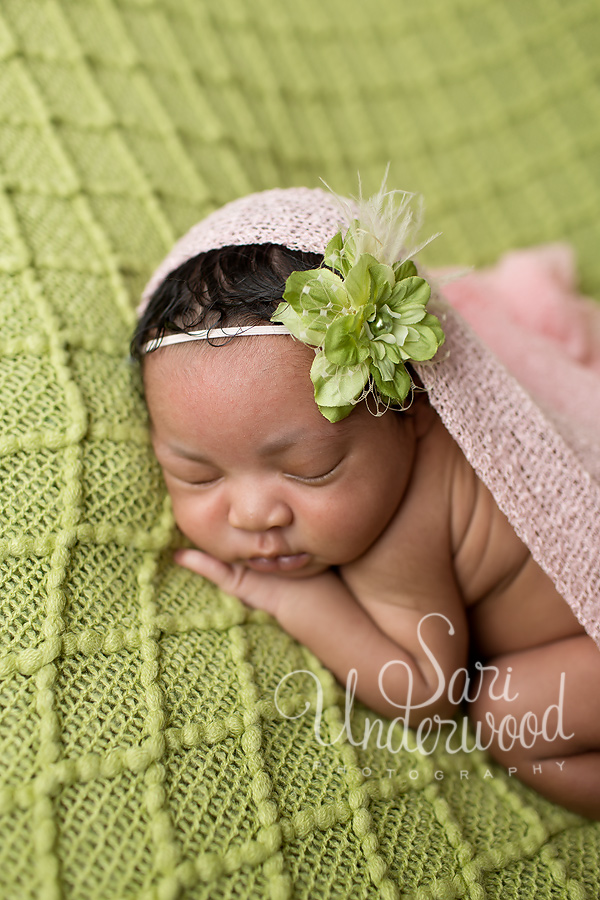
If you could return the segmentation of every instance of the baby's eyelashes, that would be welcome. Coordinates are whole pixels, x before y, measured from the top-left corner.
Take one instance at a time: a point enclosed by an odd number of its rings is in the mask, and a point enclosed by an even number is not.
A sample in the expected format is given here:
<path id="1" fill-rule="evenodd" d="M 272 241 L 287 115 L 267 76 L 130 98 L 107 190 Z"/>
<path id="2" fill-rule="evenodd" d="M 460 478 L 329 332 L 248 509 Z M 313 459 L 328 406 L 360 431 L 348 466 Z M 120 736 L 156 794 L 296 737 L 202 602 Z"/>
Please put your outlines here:
<path id="1" fill-rule="evenodd" d="M 221 476 L 210 479 L 196 480 L 187 480 L 182 483 L 192 487 L 208 487 L 213 486 L 217 484 L 223 480 Z"/>
<path id="2" fill-rule="evenodd" d="M 219 483 L 225 477 L 220 473 L 215 472 L 206 474 L 200 473 L 191 473 L 175 471 L 170 468 L 163 467 L 163 471 L 168 480 L 172 480 L 181 485 L 192 487 L 196 487 L 211 486 Z"/>
<path id="3" fill-rule="evenodd" d="M 343 462 L 343 458 L 325 471 L 318 474 L 301 474 L 289 472 L 285 473 L 287 478 L 288 478 L 308 484 L 317 485 L 325 482 L 331 479 L 338 473 Z"/>
<path id="4" fill-rule="evenodd" d="M 227 479 L 227 475 L 220 472 L 202 474 L 198 473 L 184 473 L 165 468 L 163 470 L 167 476 L 182 485 L 190 487 L 210 487 L 218 484 Z M 336 477 L 344 461 L 341 460 L 323 471 L 313 473 L 294 471 L 285 471 L 281 473 L 284 478 L 307 485 L 315 486 L 326 483 Z"/>

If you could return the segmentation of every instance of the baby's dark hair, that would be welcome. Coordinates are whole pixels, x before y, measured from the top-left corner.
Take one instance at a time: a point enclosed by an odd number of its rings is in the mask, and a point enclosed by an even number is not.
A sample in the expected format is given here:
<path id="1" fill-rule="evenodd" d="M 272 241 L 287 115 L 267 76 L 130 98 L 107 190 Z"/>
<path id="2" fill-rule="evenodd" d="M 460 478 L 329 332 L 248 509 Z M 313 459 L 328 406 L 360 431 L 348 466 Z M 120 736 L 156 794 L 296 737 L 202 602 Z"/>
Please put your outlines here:
<path id="1" fill-rule="evenodd" d="M 253 245 L 230 246 L 200 254 L 187 261 L 167 276 L 151 297 L 138 323 L 131 345 L 131 355 L 140 361 L 143 357 L 142 348 L 146 342 L 166 334 L 237 325 L 250 325 L 268 321 L 282 299 L 286 280 L 293 271 L 302 271 L 319 267 L 324 257 L 314 253 L 293 250 L 274 244 Z"/>

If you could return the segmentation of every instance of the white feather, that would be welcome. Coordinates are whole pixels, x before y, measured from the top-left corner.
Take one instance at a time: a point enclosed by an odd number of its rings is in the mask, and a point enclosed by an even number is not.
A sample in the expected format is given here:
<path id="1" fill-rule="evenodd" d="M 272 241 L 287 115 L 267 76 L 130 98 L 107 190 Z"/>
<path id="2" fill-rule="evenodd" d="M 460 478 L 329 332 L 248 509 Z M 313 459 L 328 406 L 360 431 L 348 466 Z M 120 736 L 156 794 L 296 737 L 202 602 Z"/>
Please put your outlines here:
<path id="1" fill-rule="evenodd" d="M 417 194 L 400 190 L 387 190 L 388 164 L 381 186 L 376 194 L 368 198 L 363 197 L 361 180 L 359 175 L 359 196 L 350 200 L 337 194 L 324 182 L 341 208 L 348 232 L 343 237 L 351 236 L 355 241 L 357 258 L 363 253 L 369 253 L 383 263 L 390 265 L 413 257 L 439 234 L 435 234 L 420 242 L 414 242 L 422 224 L 424 206 L 422 196 Z"/>

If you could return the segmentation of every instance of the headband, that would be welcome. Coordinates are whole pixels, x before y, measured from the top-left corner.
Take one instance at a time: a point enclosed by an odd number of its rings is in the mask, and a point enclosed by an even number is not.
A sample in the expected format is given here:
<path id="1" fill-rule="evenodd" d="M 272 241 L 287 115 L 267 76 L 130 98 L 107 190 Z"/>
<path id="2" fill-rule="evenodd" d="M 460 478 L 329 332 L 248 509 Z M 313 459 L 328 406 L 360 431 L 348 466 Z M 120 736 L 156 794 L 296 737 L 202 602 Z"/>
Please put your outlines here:
<path id="1" fill-rule="evenodd" d="M 200 330 L 164 335 L 150 341 L 143 345 L 142 350 L 144 354 L 151 352 L 161 347 L 192 341 L 236 337 L 246 335 L 261 335 L 280 334 L 291 335 L 290 331 L 283 325 L 249 325 L 247 326 L 234 326 L 222 328 L 217 327 L 205 330 Z"/>
<path id="2" fill-rule="evenodd" d="M 350 200 L 320 190 L 296 189 L 267 191 L 234 201 L 200 222 L 178 243 L 148 283 L 139 312 L 162 281 L 181 264 L 199 253 L 228 246 L 269 243 L 323 254 L 323 265 L 317 269 L 293 272 L 287 280 L 281 303 L 271 317 L 272 324 L 201 330 L 161 336 L 144 344 L 144 354 L 168 345 L 188 341 L 261 334 L 287 334 L 316 349 L 311 371 L 315 400 L 322 414 L 332 423 L 346 417 L 359 401 L 373 394 L 378 413 L 393 405 L 402 408 L 415 387 L 405 363 L 431 360 L 445 339 L 439 320 L 426 309 L 431 293 L 430 285 L 419 274 L 412 258 L 426 243 L 405 250 L 420 222 L 420 210 L 412 193 L 385 190 L 385 182 L 374 198 Z"/>

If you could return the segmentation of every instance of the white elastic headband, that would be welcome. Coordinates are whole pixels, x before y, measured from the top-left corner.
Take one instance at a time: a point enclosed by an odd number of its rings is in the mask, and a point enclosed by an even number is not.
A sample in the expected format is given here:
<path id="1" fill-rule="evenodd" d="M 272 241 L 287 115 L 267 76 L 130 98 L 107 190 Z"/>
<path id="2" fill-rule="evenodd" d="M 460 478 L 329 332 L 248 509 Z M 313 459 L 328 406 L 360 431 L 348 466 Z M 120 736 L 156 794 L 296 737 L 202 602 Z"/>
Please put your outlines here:
<path id="1" fill-rule="evenodd" d="M 211 329 L 194 331 L 165 335 L 147 342 L 142 348 L 143 355 L 161 347 L 191 341 L 214 339 L 250 335 L 290 335 L 290 332 L 286 326 L 273 324 L 263 324 L 265 325 L 236 326 L 221 328 L 216 327 Z"/>

